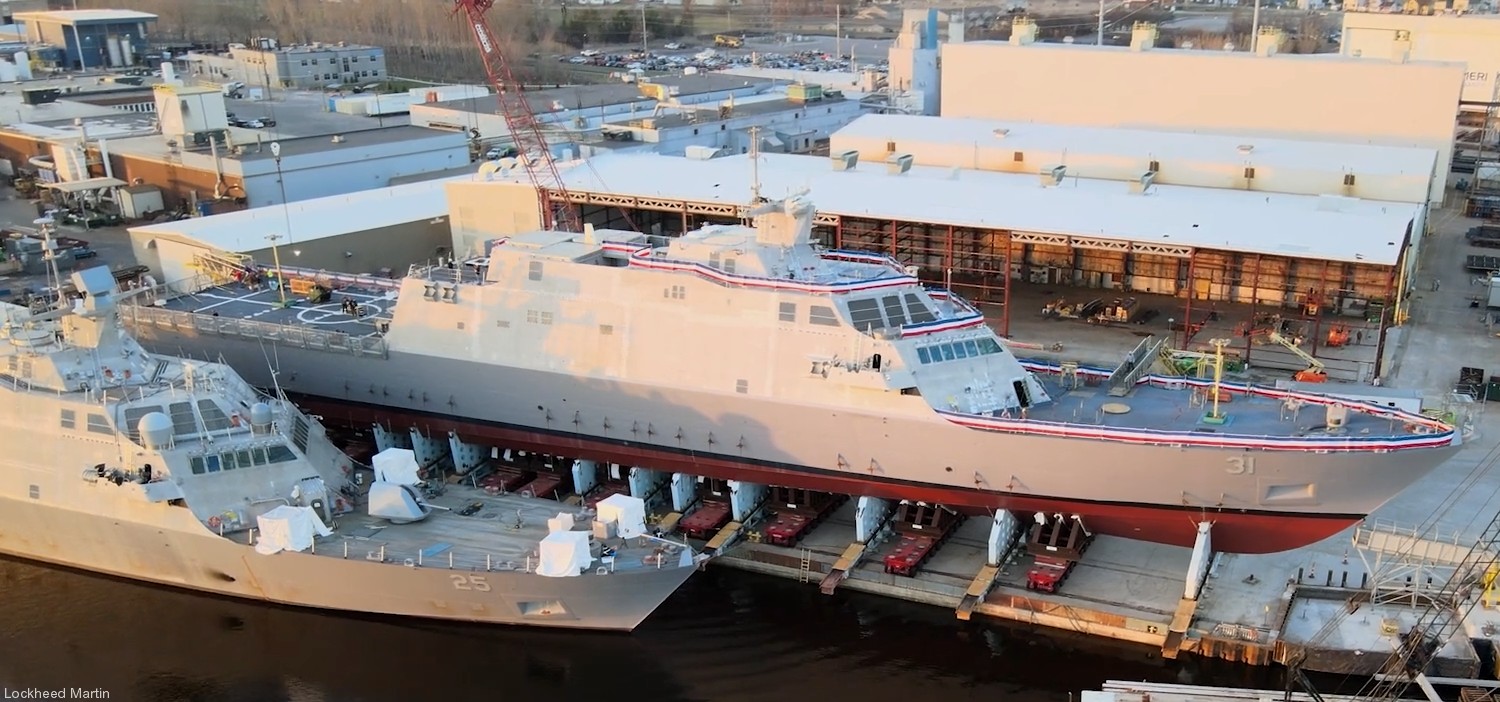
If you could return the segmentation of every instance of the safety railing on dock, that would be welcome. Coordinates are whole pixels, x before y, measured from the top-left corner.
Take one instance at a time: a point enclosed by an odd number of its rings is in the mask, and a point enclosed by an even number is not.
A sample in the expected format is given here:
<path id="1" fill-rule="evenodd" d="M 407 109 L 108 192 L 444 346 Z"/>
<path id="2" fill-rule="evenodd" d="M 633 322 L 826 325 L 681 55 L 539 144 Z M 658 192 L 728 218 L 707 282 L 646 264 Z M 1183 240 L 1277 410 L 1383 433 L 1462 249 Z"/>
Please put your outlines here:
<path id="1" fill-rule="evenodd" d="M 132 328 L 152 327 L 175 332 L 190 331 L 197 334 L 208 334 L 266 341 L 292 347 L 362 356 L 387 357 L 388 347 L 384 338 L 373 333 L 366 336 L 356 336 L 343 332 L 249 320 L 214 316 L 206 314 L 139 305 L 125 305 L 120 308 L 125 323 Z"/>

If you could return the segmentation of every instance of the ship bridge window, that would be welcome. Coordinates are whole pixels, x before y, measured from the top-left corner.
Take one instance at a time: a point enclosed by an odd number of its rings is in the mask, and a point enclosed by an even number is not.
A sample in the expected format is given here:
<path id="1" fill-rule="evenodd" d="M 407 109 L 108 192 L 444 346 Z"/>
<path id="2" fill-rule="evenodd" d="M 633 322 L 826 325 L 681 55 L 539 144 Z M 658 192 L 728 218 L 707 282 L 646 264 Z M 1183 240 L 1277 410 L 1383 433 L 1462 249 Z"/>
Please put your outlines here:
<path id="1" fill-rule="evenodd" d="M 294 461 L 298 458 L 291 449 L 284 445 L 278 444 L 266 447 L 257 447 L 201 456 L 190 457 L 190 469 L 193 474 L 200 475 Z"/>
<path id="2" fill-rule="evenodd" d="M 230 428 L 231 422 L 227 415 L 211 400 L 201 398 L 198 402 L 198 407 L 206 427 L 208 431 L 222 431 Z"/>
<path id="3" fill-rule="evenodd" d="M 929 364 L 1000 353 L 1003 349 L 994 338 L 979 338 L 918 347 L 917 351 L 919 364 Z"/>
<path id="4" fill-rule="evenodd" d="M 836 327 L 840 325 L 839 321 L 832 307 L 814 305 L 809 308 L 809 322 L 814 325 L 831 326 Z"/>
<path id="5" fill-rule="evenodd" d="M 114 434 L 113 428 L 109 424 L 104 415 L 100 414 L 91 413 L 87 415 L 87 430 L 94 433 L 109 434 Z"/>
<path id="6" fill-rule="evenodd" d="M 71 429 L 75 427 L 76 419 L 75 411 L 71 409 L 64 409 L 60 411 L 60 426 L 63 428 Z"/>
<path id="7" fill-rule="evenodd" d="M 708 265 L 712 268 L 717 269 L 721 269 L 721 253 L 718 251 L 711 251 L 709 255 Z"/>
<path id="8" fill-rule="evenodd" d="M 884 328 L 884 322 L 876 300 L 872 299 L 859 299 L 847 301 L 848 307 L 852 324 L 861 331 L 868 331 L 875 328 Z"/>
<path id="9" fill-rule="evenodd" d="M 727 258 L 723 260 L 723 271 L 729 274 L 736 274 L 736 259 L 732 258 Z"/>
<path id="10" fill-rule="evenodd" d="M 906 319 L 905 314 L 900 297 L 893 295 L 883 297 L 882 301 L 889 327 L 896 328 L 906 324 Z"/>
<path id="11" fill-rule="evenodd" d="M 175 435 L 181 436 L 199 434 L 198 423 L 191 402 L 174 402 L 169 405 L 169 416 L 172 421 Z"/>
<path id="12" fill-rule="evenodd" d="M 913 293 L 907 293 L 904 295 L 909 317 L 913 323 L 923 323 L 936 321 L 935 315 L 917 295 Z"/>
<path id="13" fill-rule="evenodd" d="M 780 302 L 779 309 L 778 318 L 780 322 L 796 322 L 796 317 L 797 307 L 796 303 L 790 302 Z"/>

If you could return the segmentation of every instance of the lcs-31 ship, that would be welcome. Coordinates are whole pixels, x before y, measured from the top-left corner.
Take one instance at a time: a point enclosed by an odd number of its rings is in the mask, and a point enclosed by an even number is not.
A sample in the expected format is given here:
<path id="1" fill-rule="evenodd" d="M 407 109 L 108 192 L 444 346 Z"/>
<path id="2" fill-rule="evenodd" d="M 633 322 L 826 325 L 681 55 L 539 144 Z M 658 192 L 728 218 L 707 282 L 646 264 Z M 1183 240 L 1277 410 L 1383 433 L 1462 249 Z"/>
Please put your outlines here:
<path id="1" fill-rule="evenodd" d="M 621 495 L 589 512 L 546 500 L 490 494 L 476 486 L 435 485 L 420 474 L 408 451 L 388 450 L 376 456 L 375 473 L 355 464 L 332 444 L 320 423 L 280 397 L 258 393 L 228 366 L 148 353 L 120 325 L 114 276 L 105 268 L 93 268 L 72 274 L 79 300 L 30 306 L 0 305 L 0 424 L 8 443 L 0 461 L 0 553 L 121 577 L 262 601 L 354 612 L 508 624 L 623 630 L 633 629 L 697 569 L 692 549 L 645 534 L 644 509 Z"/>
<path id="2" fill-rule="evenodd" d="M 275 310 L 274 293 L 248 291 L 237 285 L 205 289 L 135 313 L 140 334 L 157 348 L 227 359 L 259 384 L 271 383 L 267 358 L 279 364 L 278 381 L 302 403 L 331 420 L 413 425 L 452 431 L 470 441 L 761 484 L 936 503 L 961 509 L 1080 515 L 1095 532 L 1190 546 L 1200 522 L 1211 521 L 1216 551 L 1255 553 L 1288 550 L 1328 537 L 1360 520 L 1444 461 L 1461 443 L 1461 430 L 1429 416 L 1318 394 L 1150 374 L 1156 356 L 1137 350 L 1114 372 L 1024 364 L 988 326 L 978 309 L 951 292 L 924 287 L 910 271 L 884 255 L 824 250 L 811 240 L 814 209 L 803 196 L 753 204 L 750 225 L 713 225 L 673 239 L 593 228 L 584 233 L 535 232 L 493 242 L 487 257 L 458 265 L 418 266 L 383 290 L 378 281 L 325 275 L 318 279 L 356 302 Z"/>

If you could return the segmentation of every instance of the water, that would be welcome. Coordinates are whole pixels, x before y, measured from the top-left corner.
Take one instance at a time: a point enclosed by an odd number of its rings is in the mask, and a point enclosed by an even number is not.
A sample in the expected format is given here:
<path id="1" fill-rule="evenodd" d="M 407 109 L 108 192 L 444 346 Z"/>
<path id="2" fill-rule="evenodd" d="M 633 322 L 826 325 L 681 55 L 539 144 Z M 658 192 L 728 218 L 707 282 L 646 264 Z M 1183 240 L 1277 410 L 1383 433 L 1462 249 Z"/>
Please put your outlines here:
<path id="1" fill-rule="evenodd" d="M 720 569 L 698 574 L 635 634 L 589 634 L 357 618 L 210 597 L 0 559 L 0 688 L 104 688 L 114 700 L 150 702 L 384 702 L 445 699 L 544 700 L 649 700 L 653 702 L 818 700 L 1062 702 L 1111 678 L 1242 686 L 1279 686 L 1276 673 L 1207 661 L 1160 661 L 1151 649 L 981 622 L 958 622 L 949 610 L 848 593 L 827 597 L 805 585 Z"/>

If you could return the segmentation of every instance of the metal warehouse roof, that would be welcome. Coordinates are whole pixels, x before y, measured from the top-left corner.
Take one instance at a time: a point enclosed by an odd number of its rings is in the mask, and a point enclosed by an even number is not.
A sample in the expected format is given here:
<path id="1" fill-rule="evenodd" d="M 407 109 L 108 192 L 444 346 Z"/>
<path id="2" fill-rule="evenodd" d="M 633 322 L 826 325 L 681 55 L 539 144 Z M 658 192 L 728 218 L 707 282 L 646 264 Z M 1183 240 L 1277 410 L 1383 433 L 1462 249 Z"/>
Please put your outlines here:
<path id="1" fill-rule="evenodd" d="M 131 232 L 180 238 L 228 252 L 247 252 L 270 248 L 269 234 L 286 232 L 290 217 L 290 238 L 278 243 L 285 248 L 302 242 L 447 216 L 448 210 L 444 187 L 449 178 L 293 202 L 286 207 L 274 205 L 178 221 L 131 227 Z"/>
<path id="2" fill-rule="evenodd" d="M 130 10 L 75 10 L 18 12 L 14 14 L 14 19 L 19 22 L 49 22 L 74 25 L 113 22 L 155 21 L 159 17 L 154 14 Z"/>
<path id="3" fill-rule="evenodd" d="M 923 163 L 922 145 L 958 146 L 1009 151 L 1116 156 L 1145 162 L 1250 165 L 1265 168 L 1310 171 L 1344 171 L 1365 175 L 1412 175 L 1430 178 L 1437 158 L 1437 150 L 1414 147 L 1403 147 L 1135 129 L 1064 126 L 988 119 L 874 114 L 862 116 L 832 135 L 833 148 L 838 149 L 843 138 L 895 141 L 898 152 L 913 153 L 917 163 Z M 1241 152 L 1241 146 L 1251 146 L 1249 152 Z"/>
<path id="4" fill-rule="evenodd" d="M 1155 185 L 1145 194 L 1131 194 L 1128 182 L 1066 178 L 1061 186 L 1042 187 L 1038 176 L 918 166 L 901 175 L 889 173 L 885 164 L 859 163 L 853 171 L 835 171 L 828 158 L 779 154 L 762 154 L 759 170 L 762 195 L 775 198 L 806 188 L 819 213 L 1111 240 L 1145 246 L 1189 247 L 1269 255 L 1395 265 L 1409 224 L 1421 213 L 1420 205 L 1328 196 L 1293 195 L 1197 187 Z M 746 155 L 700 160 L 651 154 L 611 153 L 568 167 L 562 175 L 570 190 L 689 201 L 741 204 L 749 201 L 752 168 Z M 525 181 L 525 172 L 512 172 L 507 178 Z"/>

